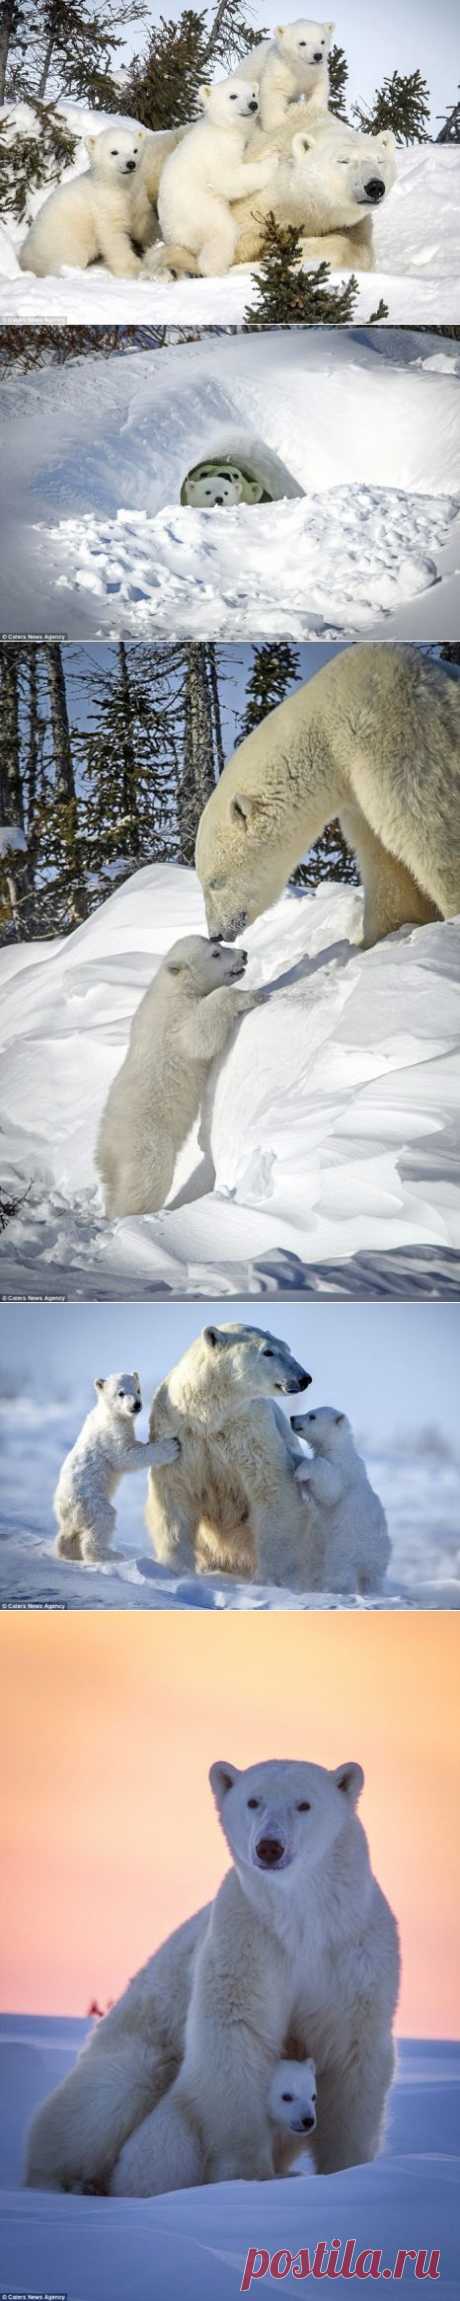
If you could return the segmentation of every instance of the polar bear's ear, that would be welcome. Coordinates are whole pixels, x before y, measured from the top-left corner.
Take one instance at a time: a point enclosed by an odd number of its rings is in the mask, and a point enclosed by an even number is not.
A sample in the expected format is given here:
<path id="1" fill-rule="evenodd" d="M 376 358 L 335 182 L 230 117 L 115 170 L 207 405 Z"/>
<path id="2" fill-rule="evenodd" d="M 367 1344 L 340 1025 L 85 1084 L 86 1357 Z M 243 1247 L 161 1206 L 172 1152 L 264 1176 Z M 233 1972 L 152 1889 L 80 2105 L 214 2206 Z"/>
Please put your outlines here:
<path id="1" fill-rule="evenodd" d="M 338 1788 L 346 1798 L 352 1807 L 356 1806 L 364 1784 L 364 1775 L 363 1770 L 357 1762 L 348 1762 L 336 1768 L 333 1777 Z"/>
<path id="2" fill-rule="evenodd" d="M 345 1419 L 345 1416 L 343 1412 L 337 1412 L 335 1416 L 335 1422 L 337 1426 L 344 1423 Z"/>
<path id="3" fill-rule="evenodd" d="M 208 1345 L 213 1349 L 219 1347 L 222 1343 L 223 1339 L 220 1333 L 219 1328 L 212 1325 L 207 1325 L 203 1331 L 203 1338 Z"/>
<path id="4" fill-rule="evenodd" d="M 99 1377 L 95 1379 L 94 1386 L 97 1391 L 101 1391 L 105 1388 L 105 1384 L 106 1378 Z"/>
<path id="5" fill-rule="evenodd" d="M 232 798 L 230 804 L 230 812 L 231 818 L 235 819 L 243 826 L 246 831 L 250 828 L 253 819 L 257 813 L 258 805 L 257 799 L 238 792 Z"/>
<path id="6" fill-rule="evenodd" d="M 329 44 L 331 43 L 336 27 L 334 22 L 323 23 L 323 30 L 328 40 Z"/>
<path id="7" fill-rule="evenodd" d="M 202 108 L 206 109 L 210 99 L 212 91 L 210 85 L 206 84 L 202 84 L 198 91 L 198 100 Z"/>
<path id="8" fill-rule="evenodd" d="M 209 1771 L 209 1781 L 214 1797 L 218 1812 L 221 1812 L 224 1800 L 228 1792 L 234 1785 L 239 1776 L 239 1769 L 226 1762 L 214 1762 Z"/>
<path id="9" fill-rule="evenodd" d="M 312 147 L 314 139 L 299 132 L 293 137 L 291 149 L 292 153 L 295 157 L 300 157 L 304 152 L 308 152 Z"/>
<path id="10" fill-rule="evenodd" d="M 91 155 L 94 149 L 97 139 L 94 135 L 89 135 L 84 140 L 85 150 Z"/>
<path id="11" fill-rule="evenodd" d="M 375 140 L 382 149 L 388 151 L 396 151 L 397 147 L 396 140 L 396 136 L 390 128 L 389 130 L 379 132 Z"/>

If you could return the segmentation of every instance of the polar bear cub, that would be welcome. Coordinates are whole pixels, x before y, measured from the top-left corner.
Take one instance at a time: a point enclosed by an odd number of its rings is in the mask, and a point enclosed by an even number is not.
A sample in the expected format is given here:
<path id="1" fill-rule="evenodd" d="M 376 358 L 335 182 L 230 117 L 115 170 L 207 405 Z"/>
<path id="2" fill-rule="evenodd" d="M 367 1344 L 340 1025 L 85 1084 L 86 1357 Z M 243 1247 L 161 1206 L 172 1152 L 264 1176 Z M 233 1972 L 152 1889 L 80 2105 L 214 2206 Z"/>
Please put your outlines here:
<path id="1" fill-rule="evenodd" d="M 180 2074 L 156 2107 L 153 2116 L 147 2116 L 129 2137 L 121 2151 L 110 2181 L 110 2194 L 141 2196 L 166 2194 L 172 2191 L 206 2184 L 210 2176 L 210 2163 L 198 2125 L 194 2119 L 193 2104 L 184 2093 Z M 288 2059 L 280 2060 L 275 2067 L 269 2089 L 267 2105 L 267 2121 L 273 2154 L 273 2175 L 286 2175 L 306 2146 L 316 2127 L 316 2071 L 314 2061 L 309 2058 L 300 2062 Z"/>
<path id="2" fill-rule="evenodd" d="M 56 1543 L 58 1556 L 90 1563 L 107 1557 L 116 1520 L 111 1498 L 123 1475 L 174 1460 L 180 1452 L 179 1442 L 174 1438 L 140 1444 L 135 1442 L 134 1423 L 142 1405 L 139 1377 L 136 1371 L 96 1378 L 97 1403 L 86 1418 L 76 1442 L 64 1460 L 54 1496 L 54 1506 L 59 1528 Z"/>
<path id="3" fill-rule="evenodd" d="M 324 1407 L 304 1416 L 293 1416 L 291 1428 L 311 1446 L 314 1459 L 298 1465 L 294 1475 L 309 1502 L 313 1502 L 320 1529 L 322 1576 L 322 1587 L 347 1593 L 373 1594 L 381 1590 L 391 1551 L 386 1519 L 382 1504 L 370 1484 L 364 1462 L 355 1449 L 351 1427 L 346 1415 L 334 1408 Z"/>
<path id="4" fill-rule="evenodd" d="M 260 57 L 260 113 L 262 129 L 278 128 L 285 120 L 289 105 L 303 96 L 310 117 L 312 111 L 327 112 L 330 92 L 329 83 L 328 58 L 335 28 L 334 24 L 298 19 L 289 24 L 277 26 L 272 41 L 262 43 L 250 52 L 245 69 L 257 68 Z"/>
<path id="5" fill-rule="evenodd" d="M 19 260 L 22 269 L 42 277 L 59 271 L 63 265 L 87 268 L 96 258 L 102 258 L 114 276 L 133 276 L 140 268 L 140 259 L 135 255 L 130 236 L 130 200 L 132 180 L 142 149 L 144 130 L 135 126 L 129 129 L 113 128 L 85 139 L 90 163 L 88 170 L 54 189 L 35 217 L 20 251 Z"/>
<path id="6" fill-rule="evenodd" d="M 171 948 L 135 1014 L 126 1058 L 110 1089 L 99 1132 L 96 1161 L 105 1191 L 105 1210 L 109 1217 L 157 1212 L 164 1204 L 172 1184 L 177 1155 L 199 1113 L 211 1063 L 223 1050 L 238 1017 L 265 995 L 235 989 L 244 973 L 248 957 L 244 950 L 230 950 L 220 942 L 193 935 L 181 939 Z"/>
<path id="7" fill-rule="evenodd" d="M 208 277 L 225 273 L 232 263 L 238 229 L 231 213 L 229 203 L 264 186 L 269 181 L 273 168 L 273 156 L 266 153 L 250 165 L 244 165 L 245 146 L 258 111 L 257 83 L 241 79 L 236 72 L 223 82 L 201 89 L 200 96 L 204 117 L 196 122 L 165 162 L 161 176 L 158 195 L 158 214 L 163 241 L 172 253 L 176 244 L 198 257 L 198 272 Z M 154 250 L 149 261 L 155 269 Z"/>

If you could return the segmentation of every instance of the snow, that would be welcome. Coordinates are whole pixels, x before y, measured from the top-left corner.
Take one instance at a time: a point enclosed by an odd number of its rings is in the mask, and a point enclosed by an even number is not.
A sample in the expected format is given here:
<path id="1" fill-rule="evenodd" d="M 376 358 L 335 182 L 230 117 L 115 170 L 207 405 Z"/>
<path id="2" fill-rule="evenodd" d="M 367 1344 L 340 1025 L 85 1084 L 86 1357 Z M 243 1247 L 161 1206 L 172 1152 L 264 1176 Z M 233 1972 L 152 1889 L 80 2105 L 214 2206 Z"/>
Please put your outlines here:
<path id="1" fill-rule="evenodd" d="M 383 296 L 391 323 L 417 325 L 460 321 L 460 154 L 454 147 L 427 144 L 397 151 L 397 181 L 374 222 L 375 272 L 358 274 L 359 297 L 354 317 L 366 323 Z M 0 241 L 0 320 L 33 323 L 87 323 L 240 326 L 246 309 L 254 300 L 253 276 L 249 267 L 235 267 L 224 278 L 161 284 L 153 279 L 117 280 L 101 264 L 85 272 L 66 267 L 61 275 L 40 280 L 19 270 L 17 252 L 25 235 L 25 223 L 5 211 Z M 70 180 L 88 164 L 83 138 L 116 123 L 109 115 L 67 102 L 59 106 L 71 131 L 79 137 L 74 163 L 64 170 L 60 180 Z M 33 131 L 33 113 L 27 104 L 4 107 L 11 135 Z M 52 184 L 30 197 L 27 218 L 38 212 Z M 331 275 L 337 285 L 349 277 L 349 270 Z"/>
<path id="2" fill-rule="evenodd" d="M 203 896 L 193 873 L 173 864 L 147 866 L 129 878 L 66 940 L 20 950 L 14 967 L 10 948 L 0 954 L 2 1058 L 2 1171 L 6 1190 L 19 1207 L 3 1234 L 0 1252 L 3 1295 L 125 1296 L 262 1294 L 294 1290 L 346 1294 L 456 1290 L 460 1241 L 458 1174 L 460 987 L 460 924 L 456 920 L 400 932 L 367 953 L 356 947 L 361 925 L 361 892 L 326 883 L 314 895 L 291 891 L 248 932 L 249 982 L 271 992 L 265 1003 L 241 1019 L 223 1063 L 215 1066 L 202 1122 L 180 1155 L 170 1203 L 161 1215 L 105 1222 L 94 1172 L 94 1146 L 103 1101 L 124 1054 L 132 1015 L 163 954 L 178 935 L 204 931 Z"/>
<path id="3" fill-rule="evenodd" d="M 61 1379 L 66 1395 L 56 1396 L 57 1384 L 5 1398 L 0 1405 L 0 1437 L 2 1453 L 2 1491 L 0 1511 L 0 1601 L 2 1606 L 104 1609 L 253 1611 L 306 1610 L 457 1610 L 460 1605 L 460 1458 L 439 1447 L 438 1435 L 412 1432 L 378 1441 L 358 1435 L 371 1480 L 384 1502 L 393 1549 L 390 1573 L 380 1599 L 364 1601 L 325 1592 L 295 1594 L 277 1587 L 242 1584 L 225 1575 L 181 1576 L 157 1564 L 143 1525 L 147 1475 L 122 1483 L 117 1494 L 117 1527 L 112 1558 L 101 1568 L 59 1562 L 54 1553 L 55 1525 L 51 1500 L 62 1461 L 74 1440 L 90 1404 L 90 1392 L 73 1383 L 70 1363 L 66 1366 L 63 1352 Z M 137 1437 L 142 1441 L 148 1436 L 147 1411 Z M 147 1408 L 150 1385 L 144 1390 Z M 199 1314 L 197 1328 L 207 1313 Z"/>
<path id="4" fill-rule="evenodd" d="M 110 2291 L 111 2301 L 124 2301 L 128 2291 L 139 2301 L 151 2301 L 153 2280 L 157 2301 L 168 2301 L 171 2293 L 195 2301 L 236 2301 L 249 2247 L 266 2247 L 271 2255 L 285 2247 L 291 2255 L 325 2240 L 355 2236 L 356 2248 L 382 2247 L 383 2264 L 392 2269 L 400 2246 L 440 2250 L 442 2301 L 458 2301 L 460 2219 L 459 2157 L 460 2048 L 454 2041 L 401 2041 L 384 2152 L 374 2163 L 320 2179 L 305 2173 L 275 2184 L 228 2183 L 147 2200 L 112 2200 L 20 2190 L 22 2152 L 25 2130 L 38 2103 L 69 2069 L 89 2026 L 84 2021 L 28 2016 L 2 2018 L 0 2042 L 0 2088 L 6 2110 L 1 2164 L 2 2286 L 11 2293 L 65 2294 L 68 2301 L 100 2301 L 101 2291 Z M 347 2278 L 322 2276 L 323 2293 L 351 2290 Z M 406 2264 L 405 2289 L 411 2286 L 414 2263 Z M 277 2289 L 278 2281 L 269 2275 L 263 2289 Z M 284 2291 L 293 2289 L 288 2275 Z"/>
<path id="5" fill-rule="evenodd" d="M 5 528 L 0 628 L 36 635 L 66 632 L 69 638 L 166 635 L 237 640 L 242 636 L 338 639 L 364 632 L 368 638 L 457 638 L 460 603 L 460 498 L 459 353 L 455 343 L 405 331 L 324 328 L 204 339 L 192 344 L 78 362 L 5 378 L 0 432 Z M 265 507 L 200 512 L 179 506 L 183 478 L 202 456 L 226 453 L 278 461 L 287 497 Z"/>

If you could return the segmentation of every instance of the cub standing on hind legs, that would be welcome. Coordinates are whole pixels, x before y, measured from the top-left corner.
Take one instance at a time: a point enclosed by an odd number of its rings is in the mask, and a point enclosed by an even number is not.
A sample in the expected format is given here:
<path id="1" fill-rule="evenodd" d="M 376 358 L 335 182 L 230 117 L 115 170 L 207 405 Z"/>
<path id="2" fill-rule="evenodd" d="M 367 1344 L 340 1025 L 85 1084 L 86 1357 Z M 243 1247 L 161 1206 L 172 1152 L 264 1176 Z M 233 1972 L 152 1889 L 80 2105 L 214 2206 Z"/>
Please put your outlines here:
<path id="1" fill-rule="evenodd" d="M 308 1502 L 313 1504 L 320 1544 L 322 1588 L 344 1593 L 377 1594 L 382 1588 L 391 1553 L 391 1547 L 384 1509 L 368 1478 L 364 1462 L 356 1451 L 350 1424 L 346 1415 L 336 1409 L 324 1407 L 303 1416 L 294 1415 L 291 1426 L 297 1436 L 304 1438 L 311 1448 L 315 1460 L 303 1459 L 293 1474 Z"/>
<path id="2" fill-rule="evenodd" d="M 114 1374 L 96 1380 L 97 1403 L 87 1417 L 75 1445 L 64 1459 L 54 1497 L 54 1506 L 59 1528 L 55 1549 L 60 1557 L 91 1563 L 107 1558 L 117 1516 L 110 1500 L 121 1477 L 132 1472 L 173 1461 L 180 1452 L 179 1442 L 173 1437 L 157 1442 L 135 1443 L 134 1421 L 142 1406 L 139 1376 L 135 1374 Z"/>
<path id="3" fill-rule="evenodd" d="M 237 1019 L 266 996 L 262 993 L 235 989 L 248 963 L 245 950 L 229 951 L 219 942 L 208 942 L 205 937 L 192 936 L 180 939 L 168 953 L 134 1016 L 127 1056 L 110 1089 L 99 1132 L 96 1160 L 105 1191 L 105 1210 L 108 1217 L 152 1213 L 163 1207 L 170 1191 L 178 1152 L 198 1115 L 211 1063 L 223 1050 Z"/>
<path id="4" fill-rule="evenodd" d="M 187 250 L 197 259 L 197 271 L 206 277 L 224 274 L 232 264 L 238 231 L 229 203 L 257 191 L 269 182 L 273 169 L 273 154 L 266 153 L 244 165 L 245 146 L 258 111 L 258 86 L 233 75 L 223 82 L 199 91 L 204 114 L 166 160 L 159 183 L 158 214 L 164 249 L 153 249 L 144 262 L 144 272 L 174 268 L 176 249 L 180 257 Z"/>

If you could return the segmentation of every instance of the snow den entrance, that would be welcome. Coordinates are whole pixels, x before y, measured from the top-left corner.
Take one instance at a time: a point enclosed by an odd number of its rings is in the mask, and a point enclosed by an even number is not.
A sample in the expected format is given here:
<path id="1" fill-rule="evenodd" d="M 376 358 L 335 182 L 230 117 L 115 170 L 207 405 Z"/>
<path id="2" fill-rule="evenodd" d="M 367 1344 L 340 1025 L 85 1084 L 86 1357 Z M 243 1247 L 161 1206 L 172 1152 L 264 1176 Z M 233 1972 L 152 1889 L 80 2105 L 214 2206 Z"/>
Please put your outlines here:
<path id="1" fill-rule="evenodd" d="M 246 440 L 234 436 L 224 442 L 214 443 L 206 457 L 192 466 L 183 479 L 180 491 L 180 505 L 200 510 L 233 507 L 243 504 L 255 507 L 301 495 L 303 491 L 280 459 L 260 440 L 252 438 Z"/>

